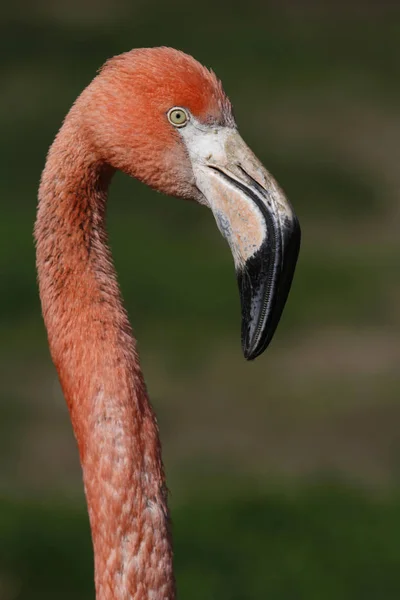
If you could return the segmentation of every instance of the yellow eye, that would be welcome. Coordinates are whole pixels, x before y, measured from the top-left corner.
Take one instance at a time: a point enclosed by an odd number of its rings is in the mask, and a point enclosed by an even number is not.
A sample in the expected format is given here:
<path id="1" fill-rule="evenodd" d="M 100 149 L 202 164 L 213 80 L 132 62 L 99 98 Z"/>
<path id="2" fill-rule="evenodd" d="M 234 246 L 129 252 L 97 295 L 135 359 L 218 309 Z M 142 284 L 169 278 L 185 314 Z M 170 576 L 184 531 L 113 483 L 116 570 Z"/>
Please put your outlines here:
<path id="1" fill-rule="evenodd" d="M 186 125 L 189 119 L 188 112 L 184 109 L 180 107 L 173 107 L 167 112 L 168 119 L 173 126 L 178 127 L 182 127 Z"/>

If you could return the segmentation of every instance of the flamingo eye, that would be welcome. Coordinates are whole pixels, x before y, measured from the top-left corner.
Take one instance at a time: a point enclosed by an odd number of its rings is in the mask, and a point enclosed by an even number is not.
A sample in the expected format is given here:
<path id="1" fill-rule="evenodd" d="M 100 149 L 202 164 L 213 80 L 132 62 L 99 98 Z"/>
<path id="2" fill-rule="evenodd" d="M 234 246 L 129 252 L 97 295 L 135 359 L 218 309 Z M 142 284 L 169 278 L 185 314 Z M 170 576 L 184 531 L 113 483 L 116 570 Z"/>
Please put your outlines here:
<path id="1" fill-rule="evenodd" d="M 186 125 L 189 120 L 189 115 L 187 111 L 183 108 L 179 107 L 173 107 L 168 111 L 167 116 L 170 123 L 176 127 L 182 127 Z"/>

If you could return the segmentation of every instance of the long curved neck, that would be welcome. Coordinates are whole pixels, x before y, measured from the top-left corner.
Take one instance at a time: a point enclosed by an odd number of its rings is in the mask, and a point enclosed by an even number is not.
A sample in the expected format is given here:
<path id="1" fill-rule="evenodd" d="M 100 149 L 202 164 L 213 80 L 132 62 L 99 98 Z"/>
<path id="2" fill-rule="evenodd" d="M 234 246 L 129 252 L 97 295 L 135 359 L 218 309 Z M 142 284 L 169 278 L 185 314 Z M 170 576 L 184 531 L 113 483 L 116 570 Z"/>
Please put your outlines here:
<path id="1" fill-rule="evenodd" d="M 96 593 L 97 600 L 174 600 L 175 594 L 166 489 L 157 424 L 147 394 L 135 349 L 134 339 L 121 299 L 112 262 L 106 241 L 105 222 L 105 208 L 108 185 L 112 175 L 111 168 L 99 161 L 86 140 L 79 123 L 70 116 L 63 125 L 49 153 L 39 192 L 39 203 L 35 231 L 40 294 L 51 354 L 67 401 L 80 454 L 94 548 Z"/>

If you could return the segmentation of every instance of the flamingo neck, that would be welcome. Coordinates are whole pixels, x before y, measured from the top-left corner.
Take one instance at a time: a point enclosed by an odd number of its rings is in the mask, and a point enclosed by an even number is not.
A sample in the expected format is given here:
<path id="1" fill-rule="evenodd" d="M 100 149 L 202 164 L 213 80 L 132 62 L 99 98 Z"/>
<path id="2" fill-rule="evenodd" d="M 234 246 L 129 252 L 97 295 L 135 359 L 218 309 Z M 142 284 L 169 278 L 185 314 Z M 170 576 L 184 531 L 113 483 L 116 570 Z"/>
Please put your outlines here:
<path id="1" fill-rule="evenodd" d="M 105 209 L 108 186 L 113 173 L 111 168 L 99 160 L 84 137 L 80 125 L 67 118 L 49 153 L 39 192 L 39 202 L 35 233 L 37 245 L 37 263 L 41 301 L 51 352 L 68 406 L 79 449 L 94 548 L 96 600 L 174 600 L 175 594 L 166 489 L 157 424 L 147 394 L 135 349 L 135 343 L 126 313 L 123 307 L 107 242 L 105 227 Z"/>

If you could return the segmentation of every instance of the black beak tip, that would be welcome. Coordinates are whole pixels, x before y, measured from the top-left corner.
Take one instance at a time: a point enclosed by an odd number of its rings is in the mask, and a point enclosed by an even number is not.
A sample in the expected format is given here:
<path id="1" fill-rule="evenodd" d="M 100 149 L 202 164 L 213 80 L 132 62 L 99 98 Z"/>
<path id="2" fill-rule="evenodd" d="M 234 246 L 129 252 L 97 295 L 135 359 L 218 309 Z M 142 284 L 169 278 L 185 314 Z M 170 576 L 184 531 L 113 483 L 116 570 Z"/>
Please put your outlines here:
<path id="1" fill-rule="evenodd" d="M 268 335 L 267 339 L 263 339 L 261 342 L 255 343 L 255 340 L 250 340 L 243 336 L 242 339 L 242 349 L 244 357 L 249 362 L 254 360 L 262 354 L 263 354 L 269 345 L 272 339 L 273 335 Z"/>
<path id="2" fill-rule="evenodd" d="M 246 348 L 247 349 L 243 349 L 244 358 L 249 362 L 253 361 L 254 359 L 258 357 L 260 353 L 256 352 Z"/>
<path id="3" fill-rule="evenodd" d="M 246 348 L 248 347 L 243 346 L 243 353 L 244 357 L 247 361 L 251 361 L 255 359 L 257 355 L 252 350 L 251 348 Z"/>
<path id="4" fill-rule="evenodd" d="M 243 355 L 247 361 L 252 361 L 263 353 L 272 341 L 283 311 L 291 286 L 300 246 L 300 229 L 297 219 L 294 218 L 285 239 L 283 250 L 283 258 L 277 270 L 271 258 L 271 246 L 267 243 L 260 248 L 258 252 L 249 259 L 243 269 L 237 271 L 237 275 L 241 299 L 242 317 L 242 330 L 241 334 Z"/>

